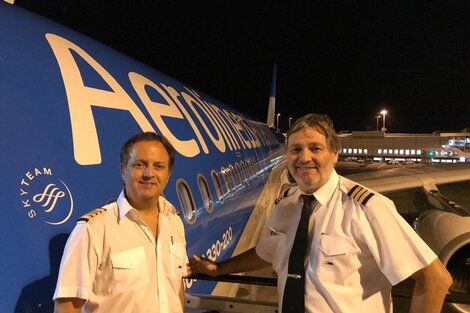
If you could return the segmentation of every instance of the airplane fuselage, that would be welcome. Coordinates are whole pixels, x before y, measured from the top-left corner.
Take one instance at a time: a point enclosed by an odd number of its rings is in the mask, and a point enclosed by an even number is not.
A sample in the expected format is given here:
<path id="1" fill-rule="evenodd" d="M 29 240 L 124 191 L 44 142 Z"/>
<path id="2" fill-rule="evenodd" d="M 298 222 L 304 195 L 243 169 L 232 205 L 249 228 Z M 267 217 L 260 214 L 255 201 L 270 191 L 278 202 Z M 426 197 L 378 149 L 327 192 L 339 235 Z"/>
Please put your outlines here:
<path id="1" fill-rule="evenodd" d="M 63 245 L 56 244 L 54 238 L 71 231 L 80 216 L 98 207 L 119 194 L 123 184 L 119 172 L 119 148 L 133 134 L 144 131 L 154 131 L 169 138 L 177 152 L 175 167 L 164 194 L 180 211 L 186 231 L 188 255 L 199 254 L 215 260 L 230 257 L 234 251 L 272 168 L 278 164 L 282 143 L 282 136 L 238 111 L 179 82 L 82 35 L 23 10 L 0 2 L 0 61 L 1 157 L 3 184 L 0 206 L 4 217 L 2 231 L 0 273 L 3 281 L 0 290 L 0 312 L 12 312 L 24 299 L 42 304 L 52 300 L 46 294 L 28 300 L 28 295 L 45 278 L 49 278 L 48 288 L 52 287 Z M 187 280 L 188 292 L 210 294 L 216 283 Z"/>

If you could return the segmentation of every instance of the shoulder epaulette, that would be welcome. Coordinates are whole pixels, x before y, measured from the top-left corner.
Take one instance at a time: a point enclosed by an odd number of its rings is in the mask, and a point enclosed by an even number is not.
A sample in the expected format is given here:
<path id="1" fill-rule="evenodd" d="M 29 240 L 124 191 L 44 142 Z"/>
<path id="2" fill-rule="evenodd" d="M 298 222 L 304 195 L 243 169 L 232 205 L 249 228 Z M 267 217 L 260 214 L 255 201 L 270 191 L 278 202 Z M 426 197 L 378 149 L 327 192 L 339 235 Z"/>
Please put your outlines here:
<path id="1" fill-rule="evenodd" d="M 355 200 L 363 205 L 366 205 L 369 200 L 374 196 L 374 193 L 364 187 L 357 184 L 353 187 L 351 189 L 348 193 L 348 196 Z"/>
<path id="2" fill-rule="evenodd" d="M 80 217 L 77 221 L 77 222 L 82 221 L 87 222 L 91 219 L 100 214 L 106 211 L 106 209 L 104 208 L 98 208 Z"/>

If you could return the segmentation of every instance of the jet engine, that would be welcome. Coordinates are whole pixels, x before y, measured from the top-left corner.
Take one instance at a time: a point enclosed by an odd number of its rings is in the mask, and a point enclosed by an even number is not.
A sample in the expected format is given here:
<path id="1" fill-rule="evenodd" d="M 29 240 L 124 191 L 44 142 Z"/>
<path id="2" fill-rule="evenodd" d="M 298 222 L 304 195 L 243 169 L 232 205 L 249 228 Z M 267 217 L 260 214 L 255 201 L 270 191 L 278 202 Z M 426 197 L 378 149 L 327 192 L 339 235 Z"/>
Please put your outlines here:
<path id="1" fill-rule="evenodd" d="M 453 283 L 449 291 L 452 295 L 470 297 L 470 212 L 465 208 L 446 198 L 436 190 L 426 191 L 423 190 L 427 197 L 419 197 L 423 200 L 427 199 L 426 203 L 421 203 L 420 208 L 428 208 L 423 211 L 415 221 L 413 226 L 420 236 L 433 250 L 437 254 L 452 276 Z M 452 303 L 450 306 L 458 312 L 470 312 L 470 304 Z"/>

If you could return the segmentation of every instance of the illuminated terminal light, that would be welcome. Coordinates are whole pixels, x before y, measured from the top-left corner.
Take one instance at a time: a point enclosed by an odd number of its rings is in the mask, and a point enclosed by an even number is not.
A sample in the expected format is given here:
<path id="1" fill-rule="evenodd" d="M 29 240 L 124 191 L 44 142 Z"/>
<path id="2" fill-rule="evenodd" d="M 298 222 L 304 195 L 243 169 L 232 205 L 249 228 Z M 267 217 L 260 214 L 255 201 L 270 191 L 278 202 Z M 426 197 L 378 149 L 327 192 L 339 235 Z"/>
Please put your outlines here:
<path id="1" fill-rule="evenodd" d="M 436 155 L 435 151 L 429 151 L 428 153 L 427 151 L 427 156 L 432 158 Z"/>

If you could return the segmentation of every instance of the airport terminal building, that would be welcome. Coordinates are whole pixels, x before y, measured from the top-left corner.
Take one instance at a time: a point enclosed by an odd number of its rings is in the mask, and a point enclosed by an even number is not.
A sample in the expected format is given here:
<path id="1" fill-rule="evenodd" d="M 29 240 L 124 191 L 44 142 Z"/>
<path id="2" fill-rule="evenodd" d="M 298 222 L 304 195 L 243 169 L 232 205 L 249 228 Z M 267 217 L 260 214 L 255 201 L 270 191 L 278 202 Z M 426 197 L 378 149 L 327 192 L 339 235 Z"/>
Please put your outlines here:
<path id="1" fill-rule="evenodd" d="M 381 131 L 353 131 L 349 133 L 342 133 L 338 134 L 341 142 L 340 160 L 345 161 L 370 160 L 386 162 L 394 160 L 401 161 L 411 161 L 419 163 L 447 163 L 470 162 L 470 129 L 465 129 L 459 132 L 454 132 L 436 131 L 431 134 L 388 133 Z"/>

